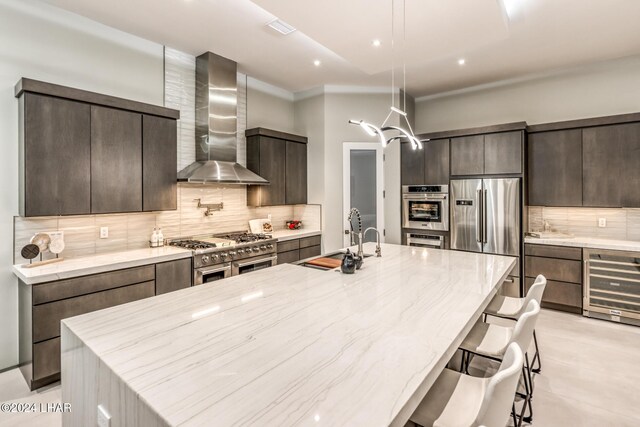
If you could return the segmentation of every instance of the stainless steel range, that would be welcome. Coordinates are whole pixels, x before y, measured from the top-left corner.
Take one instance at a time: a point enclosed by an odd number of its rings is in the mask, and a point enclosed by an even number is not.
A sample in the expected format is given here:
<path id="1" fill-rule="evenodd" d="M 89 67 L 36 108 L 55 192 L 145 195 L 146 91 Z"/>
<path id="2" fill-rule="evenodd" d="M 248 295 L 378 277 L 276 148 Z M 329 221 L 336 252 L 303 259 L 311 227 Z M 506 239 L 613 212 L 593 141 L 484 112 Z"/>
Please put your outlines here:
<path id="1" fill-rule="evenodd" d="M 194 286 L 223 279 L 229 277 L 277 265 L 277 240 L 270 235 L 262 234 L 255 234 L 243 232 L 225 234 L 193 236 L 186 238 L 168 240 L 168 244 L 192 250 L 194 254 Z"/>

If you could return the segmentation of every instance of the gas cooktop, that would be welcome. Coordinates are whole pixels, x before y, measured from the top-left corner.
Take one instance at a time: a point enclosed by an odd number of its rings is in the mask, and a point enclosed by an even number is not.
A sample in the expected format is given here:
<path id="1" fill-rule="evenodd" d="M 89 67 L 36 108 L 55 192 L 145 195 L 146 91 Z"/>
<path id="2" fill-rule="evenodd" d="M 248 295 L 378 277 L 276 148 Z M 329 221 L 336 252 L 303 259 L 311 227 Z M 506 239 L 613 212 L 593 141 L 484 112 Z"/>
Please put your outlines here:
<path id="1" fill-rule="evenodd" d="M 195 251 L 197 253 L 206 253 L 220 249 L 234 247 L 239 245 L 243 245 L 274 240 L 271 235 L 265 234 L 257 234 L 245 232 L 234 232 L 221 234 L 209 235 L 192 236 L 184 238 L 172 239 L 168 241 L 169 245 L 175 246 Z"/>

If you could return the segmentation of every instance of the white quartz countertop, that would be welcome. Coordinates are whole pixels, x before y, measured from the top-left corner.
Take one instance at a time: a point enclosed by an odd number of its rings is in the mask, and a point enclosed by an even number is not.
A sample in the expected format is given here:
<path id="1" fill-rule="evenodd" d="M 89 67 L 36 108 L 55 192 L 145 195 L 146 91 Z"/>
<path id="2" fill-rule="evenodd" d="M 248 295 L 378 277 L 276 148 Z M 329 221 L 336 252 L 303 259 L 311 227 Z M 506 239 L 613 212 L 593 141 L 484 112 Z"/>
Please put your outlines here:
<path id="1" fill-rule="evenodd" d="M 24 264 L 13 265 L 13 273 L 26 284 L 35 284 L 76 277 L 115 270 L 191 257 L 192 251 L 170 246 L 165 246 L 160 248 L 146 248 L 65 259 L 59 262 L 31 268 L 24 268 Z"/>
<path id="2" fill-rule="evenodd" d="M 286 264 L 63 320 L 63 402 L 86 398 L 86 390 L 103 390 L 87 370 L 96 365 L 83 362 L 79 348 L 86 346 L 127 390 L 113 397 L 112 416 L 118 417 L 117 408 L 145 407 L 132 410 L 137 414 L 150 414 L 170 426 L 293 425 L 320 426 L 403 426 L 517 261 L 511 257 L 383 244 L 381 258 L 365 258 L 363 269 L 351 275 Z M 95 405 L 91 408 L 87 420 L 95 420 Z M 375 245 L 367 243 L 364 250 L 372 253 Z M 132 396 L 133 402 L 124 402 L 125 396 Z M 119 389 L 110 383 L 104 389 Z M 69 417 L 82 416 L 74 411 Z"/>
<path id="3" fill-rule="evenodd" d="M 277 230 L 271 233 L 273 237 L 280 241 L 284 241 L 302 238 L 314 236 L 322 234 L 321 230 L 310 229 L 288 230 L 283 229 L 281 230 Z"/>
<path id="4" fill-rule="evenodd" d="M 555 238 L 547 238 L 525 237 L 525 243 L 547 245 L 589 248 L 628 251 L 640 251 L 640 242 L 634 241 L 608 239 L 585 237 L 577 237 Z"/>

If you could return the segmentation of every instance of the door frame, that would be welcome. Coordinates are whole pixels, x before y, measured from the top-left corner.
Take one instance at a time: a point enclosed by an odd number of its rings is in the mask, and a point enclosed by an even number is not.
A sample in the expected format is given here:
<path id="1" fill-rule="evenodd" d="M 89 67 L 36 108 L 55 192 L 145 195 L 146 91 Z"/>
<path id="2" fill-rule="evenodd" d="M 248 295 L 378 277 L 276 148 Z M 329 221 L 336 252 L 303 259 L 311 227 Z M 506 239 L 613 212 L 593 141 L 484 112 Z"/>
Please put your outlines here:
<path id="1" fill-rule="evenodd" d="M 343 219 L 343 242 L 344 246 L 351 246 L 350 236 L 344 234 L 344 230 L 349 230 L 349 223 L 347 220 L 348 213 L 347 206 L 350 206 L 350 152 L 353 150 L 366 150 L 368 151 L 375 150 L 376 154 L 376 227 L 380 233 L 380 240 L 384 243 L 384 149 L 379 143 L 363 142 L 343 142 L 343 171 L 342 175 L 343 187 L 343 201 L 342 205 Z"/>

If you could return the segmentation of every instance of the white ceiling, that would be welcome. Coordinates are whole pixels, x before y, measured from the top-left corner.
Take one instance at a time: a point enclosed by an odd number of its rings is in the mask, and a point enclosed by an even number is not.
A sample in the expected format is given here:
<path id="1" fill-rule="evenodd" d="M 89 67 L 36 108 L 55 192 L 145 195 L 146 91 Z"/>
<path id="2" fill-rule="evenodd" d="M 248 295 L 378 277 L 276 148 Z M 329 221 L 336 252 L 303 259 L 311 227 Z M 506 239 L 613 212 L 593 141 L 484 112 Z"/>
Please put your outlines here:
<path id="1" fill-rule="evenodd" d="M 294 92 L 305 90 L 321 85 L 381 86 L 390 84 L 391 54 L 391 0 L 80 0 L 43 0 L 50 3 L 129 33 L 196 55 L 208 50 L 237 61 L 241 71 L 259 79 Z M 406 61 L 408 93 L 420 96 L 618 57 L 640 54 L 640 0 L 406 0 L 406 43 L 403 48 L 401 0 L 396 0 L 395 64 L 400 72 L 403 54 Z M 287 36 L 276 33 L 264 25 L 276 17 L 296 27 L 297 31 Z M 510 21 L 501 5 L 502 1 L 521 5 Z M 383 42 L 379 48 L 372 47 L 371 42 L 376 37 Z M 466 58 L 466 65 L 461 67 L 457 63 L 458 58 Z M 323 62 L 319 68 L 312 64 L 316 58 Z"/>

